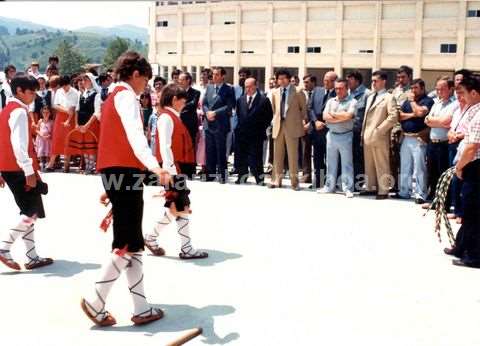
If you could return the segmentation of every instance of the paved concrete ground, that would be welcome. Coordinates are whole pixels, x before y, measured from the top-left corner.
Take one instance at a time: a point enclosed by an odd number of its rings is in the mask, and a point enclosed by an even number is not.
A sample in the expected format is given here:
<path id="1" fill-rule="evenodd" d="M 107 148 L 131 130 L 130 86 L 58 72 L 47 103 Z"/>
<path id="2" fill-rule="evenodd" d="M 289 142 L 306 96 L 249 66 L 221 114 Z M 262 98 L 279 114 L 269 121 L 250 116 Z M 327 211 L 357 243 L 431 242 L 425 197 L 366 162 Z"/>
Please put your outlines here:
<path id="1" fill-rule="evenodd" d="M 433 233 L 433 215 L 424 218 L 416 205 L 402 201 L 379 201 L 363 198 L 346 199 L 343 195 L 321 195 L 308 191 L 294 192 L 288 189 L 272 190 L 252 185 L 242 186 L 192 182 L 193 231 L 195 246 L 209 250 L 211 257 L 207 260 L 187 263 L 177 260 L 179 241 L 174 230 L 166 232 L 162 238 L 168 255 L 163 258 L 146 257 L 145 262 L 146 291 L 150 302 L 164 308 L 166 316 L 163 320 L 144 327 L 132 327 L 129 320 L 131 304 L 124 277 L 117 282 L 108 301 L 108 308 L 118 320 L 118 326 L 102 330 L 92 327 L 79 308 L 80 297 L 90 290 L 108 253 L 111 235 L 98 232 L 98 225 L 106 210 L 96 202 L 102 190 L 100 177 L 53 173 L 44 176 L 51 190 L 45 201 L 48 217 L 37 224 L 37 248 L 41 255 L 55 257 L 56 264 L 38 271 L 14 273 L 0 266 L 0 344 L 20 346 L 113 345 L 164 345 L 189 329 L 199 326 L 204 327 L 204 335 L 192 340 L 188 345 L 367 345 L 371 346 L 442 345 L 478 345 L 480 341 L 478 330 L 480 306 L 480 271 L 453 267 Z M 6 230 L 15 223 L 17 211 L 9 191 L 0 191 L 1 229 Z M 143 227 L 148 228 L 162 212 L 162 201 L 151 197 L 155 190 L 149 187 L 145 194 L 146 208 Z M 13 251 L 17 259 L 23 254 L 22 244 L 17 244 Z"/>

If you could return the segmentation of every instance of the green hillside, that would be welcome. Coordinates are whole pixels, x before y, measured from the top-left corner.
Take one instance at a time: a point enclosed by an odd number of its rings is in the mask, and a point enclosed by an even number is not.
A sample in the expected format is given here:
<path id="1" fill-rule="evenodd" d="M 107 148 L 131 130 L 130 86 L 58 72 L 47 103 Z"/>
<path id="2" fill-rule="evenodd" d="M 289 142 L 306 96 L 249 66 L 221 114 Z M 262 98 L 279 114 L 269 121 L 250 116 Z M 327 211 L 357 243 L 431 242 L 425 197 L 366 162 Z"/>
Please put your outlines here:
<path id="1" fill-rule="evenodd" d="M 14 64 L 17 68 L 21 70 L 29 66 L 32 60 L 39 61 L 41 71 L 44 71 L 49 57 L 55 50 L 59 44 L 64 40 L 70 43 L 83 55 L 87 58 L 89 63 L 102 63 L 106 49 L 109 44 L 115 37 L 91 33 L 64 31 L 49 31 L 45 29 L 34 30 L 24 29 L 17 29 L 15 33 L 9 33 L 4 31 L 0 31 L 0 69 L 2 69 L 8 64 Z M 147 55 L 147 46 L 138 40 L 133 41 L 129 39 L 130 47 Z"/>

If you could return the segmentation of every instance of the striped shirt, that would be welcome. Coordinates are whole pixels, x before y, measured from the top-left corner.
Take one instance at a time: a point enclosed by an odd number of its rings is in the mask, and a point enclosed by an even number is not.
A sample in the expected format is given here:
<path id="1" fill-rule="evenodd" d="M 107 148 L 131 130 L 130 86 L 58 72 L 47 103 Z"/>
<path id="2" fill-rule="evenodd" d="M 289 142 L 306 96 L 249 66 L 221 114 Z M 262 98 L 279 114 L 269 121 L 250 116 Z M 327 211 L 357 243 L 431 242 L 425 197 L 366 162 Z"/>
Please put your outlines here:
<path id="1" fill-rule="evenodd" d="M 465 138 L 464 139 L 465 145 L 472 144 L 480 144 L 480 102 L 470 107 L 467 116 L 472 119 L 468 124 L 467 130 L 465 134 Z M 480 149 L 478 149 L 475 154 L 473 160 L 480 159 Z"/>

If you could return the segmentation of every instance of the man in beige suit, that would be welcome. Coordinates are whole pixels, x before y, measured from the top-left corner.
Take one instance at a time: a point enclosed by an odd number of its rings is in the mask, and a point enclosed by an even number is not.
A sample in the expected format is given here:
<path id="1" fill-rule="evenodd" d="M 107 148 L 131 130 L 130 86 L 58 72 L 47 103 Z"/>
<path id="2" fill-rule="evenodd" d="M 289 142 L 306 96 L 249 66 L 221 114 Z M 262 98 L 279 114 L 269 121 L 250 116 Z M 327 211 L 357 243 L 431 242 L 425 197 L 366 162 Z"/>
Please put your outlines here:
<path id="1" fill-rule="evenodd" d="M 394 97 L 386 91 L 387 74 L 382 71 L 377 71 L 372 74 L 372 92 L 368 98 L 366 108 L 362 131 L 362 136 L 364 152 L 366 183 L 366 191 L 362 192 L 363 195 L 377 195 L 376 199 L 386 199 L 390 188 L 393 184 L 395 178 L 391 176 L 390 165 L 390 141 L 391 131 L 393 127 L 398 121 L 398 114 L 397 105 Z"/>
<path id="2" fill-rule="evenodd" d="M 304 93 L 297 90 L 295 86 L 290 84 L 291 75 L 288 71 L 283 69 L 276 72 L 276 76 L 279 87 L 272 92 L 273 124 L 272 136 L 274 140 L 274 169 L 272 178 L 272 182 L 268 187 L 273 188 L 280 187 L 282 182 L 284 167 L 285 147 L 288 155 L 288 163 L 292 189 L 299 190 L 298 174 L 298 150 L 299 138 L 304 136 L 305 132 L 303 126 L 303 120 L 307 121 L 307 111 L 306 98 Z"/>

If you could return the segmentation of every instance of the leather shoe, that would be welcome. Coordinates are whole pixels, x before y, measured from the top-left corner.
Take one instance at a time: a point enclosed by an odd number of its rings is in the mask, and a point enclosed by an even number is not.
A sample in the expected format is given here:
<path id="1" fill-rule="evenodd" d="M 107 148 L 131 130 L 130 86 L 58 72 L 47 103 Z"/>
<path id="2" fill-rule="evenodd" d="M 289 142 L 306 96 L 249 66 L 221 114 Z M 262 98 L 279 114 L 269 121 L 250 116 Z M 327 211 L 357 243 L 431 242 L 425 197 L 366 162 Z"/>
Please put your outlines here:
<path id="1" fill-rule="evenodd" d="M 444 250 L 443 250 L 445 254 L 449 255 L 456 256 L 457 250 L 455 246 L 454 246 L 450 248 L 444 248 Z"/>
<path id="2" fill-rule="evenodd" d="M 361 196 L 372 196 L 376 195 L 376 191 L 362 191 L 358 194 Z"/>
<path id="3" fill-rule="evenodd" d="M 300 181 L 302 183 L 306 183 L 311 184 L 312 182 L 312 178 L 309 176 L 305 176 L 301 178 Z"/>
<path id="4" fill-rule="evenodd" d="M 468 267 L 475 268 L 480 268 L 480 263 L 479 261 L 475 261 L 468 259 L 465 258 L 461 259 L 456 259 L 452 260 L 452 264 L 458 266 Z"/>
<path id="5" fill-rule="evenodd" d="M 380 194 L 376 195 L 376 200 L 385 200 L 389 198 L 388 194 Z"/>
<path id="6" fill-rule="evenodd" d="M 270 183 L 269 185 L 268 183 L 268 188 L 273 189 L 281 187 L 275 184 Z"/>
<path id="7" fill-rule="evenodd" d="M 391 196 L 393 199 L 397 199 L 408 200 L 409 198 L 403 196 L 398 193 L 396 193 Z"/>
<path id="8" fill-rule="evenodd" d="M 415 200 L 415 204 L 424 204 L 425 202 L 426 201 L 421 198 L 416 198 Z"/>

